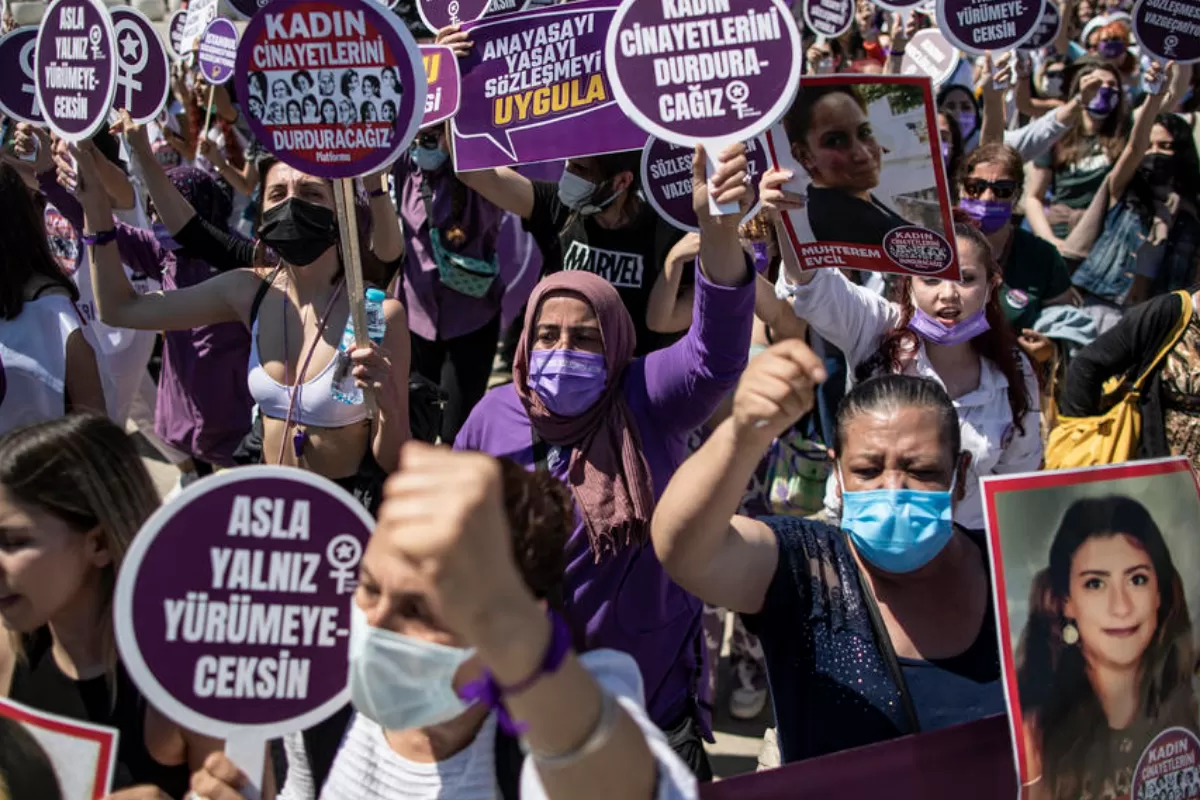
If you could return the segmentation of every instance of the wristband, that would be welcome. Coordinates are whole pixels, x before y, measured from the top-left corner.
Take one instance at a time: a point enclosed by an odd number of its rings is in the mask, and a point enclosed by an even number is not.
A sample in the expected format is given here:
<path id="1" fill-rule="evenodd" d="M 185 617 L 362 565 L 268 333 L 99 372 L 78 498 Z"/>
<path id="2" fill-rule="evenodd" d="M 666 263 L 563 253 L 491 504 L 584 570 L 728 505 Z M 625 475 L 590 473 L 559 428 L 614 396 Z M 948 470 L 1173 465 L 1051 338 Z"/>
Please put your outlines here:
<path id="1" fill-rule="evenodd" d="M 904 56 L 905 51 L 902 47 L 901 49 L 891 50 L 889 53 L 889 57 L 894 56 Z"/>
<path id="2" fill-rule="evenodd" d="M 568 752 L 550 755 L 542 753 L 530 748 L 530 755 L 539 768 L 554 770 L 570 766 L 600 750 L 611 738 L 618 720 L 618 701 L 611 695 L 600 688 L 601 707 L 598 719 L 586 738 L 579 746 Z"/>
<path id="3" fill-rule="evenodd" d="M 85 245 L 90 246 L 98 246 L 107 244 L 115 240 L 116 236 L 116 231 L 114 227 L 107 230 L 90 234 L 85 233 L 82 238 Z"/>
<path id="4" fill-rule="evenodd" d="M 369 198 L 387 197 L 389 195 L 388 191 L 384 188 L 379 188 L 381 189 L 372 190 L 367 193 Z"/>
<path id="5" fill-rule="evenodd" d="M 504 697 L 524 692 L 544 676 L 556 673 L 561 667 L 571 647 L 570 631 L 565 621 L 557 613 L 549 612 L 548 617 L 551 623 L 551 637 L 540 665 L 528 678 L 514 685 L 504 686 L 498 683 L 491 671 L 485 669 L 481 677 L 457 690 L 461 700 L 477 702 L 496 712 L 501 729 L 511 735 L 518 735 L 526 729 L 527 725 L 514 723 L 503 704 Z"/>

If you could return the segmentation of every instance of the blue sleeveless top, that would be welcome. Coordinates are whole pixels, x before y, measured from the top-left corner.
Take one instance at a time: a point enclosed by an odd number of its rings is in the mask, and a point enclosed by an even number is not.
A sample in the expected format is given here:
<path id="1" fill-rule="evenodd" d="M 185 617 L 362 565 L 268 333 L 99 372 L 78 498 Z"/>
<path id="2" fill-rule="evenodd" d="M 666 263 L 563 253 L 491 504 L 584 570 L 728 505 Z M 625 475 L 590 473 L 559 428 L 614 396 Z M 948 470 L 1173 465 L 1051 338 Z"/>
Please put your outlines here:
<path id="1" fill-rule="evenodd" d="M 747 628 L 760 638 L 766 659 L 782 761 L 787 763 L 874 743 L 914 732 L 904 711 L 901 692 L 881 652 L 860 587 L 857 565 L 841 530 L 813 520 L 790 517 L 770 517 L 759 520 L 770 526 L 778 539 L 779 562 L 760 613 L 742 616 Z M 977 640 L 959 656 L 936 660 L 898 659 L 923 732 L 1005 712 L 991 590 Z M 986 568 L 986 547 L 981 547 Z"/>

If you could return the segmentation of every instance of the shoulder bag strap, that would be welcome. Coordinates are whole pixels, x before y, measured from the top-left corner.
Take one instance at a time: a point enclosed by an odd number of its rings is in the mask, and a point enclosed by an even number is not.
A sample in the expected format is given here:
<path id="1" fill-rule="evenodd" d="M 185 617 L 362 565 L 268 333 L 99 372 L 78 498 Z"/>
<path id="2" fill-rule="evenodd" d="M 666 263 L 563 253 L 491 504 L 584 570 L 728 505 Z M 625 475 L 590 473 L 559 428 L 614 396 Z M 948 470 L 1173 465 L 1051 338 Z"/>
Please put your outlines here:
<path id="1" fill-rule="evenodd" d="M 259 311 L 267 293 L 274 282 L 283 266 L 276 266 L 272 272 L 260 284 L 256 292 L 252 305 L 250 315 L 250 327 L 252 330 Z"/>
<path id="2" fill-rule="evenodd" d="M 889 634 L 884 624 L 873 592 L 869 583 L 862 574 L 861 568 L 855 560 L 855 571 L 863 601 L 866 606 L 880 654 L 899 693 L 903 710 L 910 727 L 910 733 L 919 733 L 921 729 L 915 707 Z"/>
<path id="3" fill-rule="evenodd" d="M 1148 367 L 1133 385 L 1132 391 L 1139 392 L 1145 383 L 1175 346 L 1184 334 L 1191 320 L 1193 309 L 1193 304 L 1191 296 L 1185 289 L 1174 293 L 1181 301 L 1183 305 L 1181 317 L 1176 322 L 1157 355 Z"/>

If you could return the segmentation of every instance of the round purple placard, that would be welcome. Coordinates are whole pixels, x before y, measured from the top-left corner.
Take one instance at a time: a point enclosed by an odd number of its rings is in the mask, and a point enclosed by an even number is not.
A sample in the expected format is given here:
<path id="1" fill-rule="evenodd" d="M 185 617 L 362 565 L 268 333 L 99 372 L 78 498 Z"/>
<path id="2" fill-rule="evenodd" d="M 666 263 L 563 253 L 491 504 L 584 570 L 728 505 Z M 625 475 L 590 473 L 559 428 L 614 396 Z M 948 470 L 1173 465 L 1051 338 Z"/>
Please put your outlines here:
<path id="1" fill-rule="evenodd" d="M 187 18 L 187 9 L 179 9 L 170 15 L 167 25 L 167 45 L 172 57 L 176 59 L 182 58 L 186 55 L 181 49 L 183 31 Z"/>
<path id="2" fill-rule="evenodd" d="M 1173 60 L 1181 64 L 1200 63 L 1200 6 L 1193 0 L 1139 0 L 1133 11 L 1133 33 L 1144 51 L 1162 61 Z"/>
<path id="3" fill-rule="evenodd" d="M 820 37 L 831 38 L 839 37 L 849 30 L 854 21 L 855 7 L 853 0 L 801 0 L 803 17 L 806 25 Z"/>
<path id="4" fill-rule="evenodd" d="M 625 0 L 615 13 L 605 42 L 605 66 L 609 84 L 622 110 L 641 128 L 657 138 L 684 145 L 701 141 L 714 145 L 748 140 L 768 129 L 790 107 L 799 83 L 802 53 L 796 22 L 783 0 Z"/>
<path id="5" fill-rule="evenodd" d="M 1191 800 L 1200 796 L 1200 741 L 1195 734 L 1183 727 L 1171 727 L 1159 733 L 1142 752 L 1135 767 L 1128 796 L 1132 800 L 1161 800 L 1165 798 L 1178 798 L 1182 800 Z"/>
<path id="6" fill-rule="evenodd" d="M 644 194 L 657 213 L 675 228 L 691 232 L 699 232 L 698 220 L 693 205 L 692 184 L 694 148 L 676 145 L 650 136 L 643 150 L 641 166 L 641 181 Z M 748 167 L 754 198 L 754 203 L 743 219 L 751 219 L 760 210 L 759 183 L 762 175 L 769 167 L 769 155 L 765 138 L 757 137 L 746 142 Z"/>
<path id="7" fill-rule="evenodd" d="M 397 15 L 372 0 L 272 0 L 247 26 L 238 49 L 236 87 L 247 111 L 246 118 L 258 141 L 281 160 L 306 174 L 329 178 L 349 178 L 372 173 L 391 163 L 411 143 L 424 114 L 427 86 L 419 47 Z"/>
<path id="8" fill-rule="evenodd" d="M 1042 18 L 1046 0 L 938 0 L 936 16 L 941 30 L 950 42 L 969 54 L 981 55 L 987 52 L 999 53 L 1015 49 L 1024 43 L 1036 30 Z"/>
<path id="9" fill-rule="evenodd" d="M 489 0 L 417 0 L 417 11 L 422 21 L 429 30 L 436 33 L 447 26 L 475 21 L 483 17 L 489 9 Z"/>
<path id="10" fill-rule="evenodd" d="M 947 271 L 953 264 L 953 251 L 946 239 L 934 231 L 913 226 L 903 226 L 892 229 L 885 235 L 882 246 L 889 259 L 899 266 L 912 273 L 922 275 L 935 275 Z"/>
<path id="11" fill-rule="evenodd" d="M 114 8 L 111 13 L 117 44 L 117 92 L 113 107 L 127 109 L 135 121 L 141 124 L 154 119 L 165 103 L 169 90 L 169 67 L 167 54 L 152 23 L 143 13 L 132 7 L 124 6 Z"/>
<path id="12" fill-rule="evenodd" d="M 46 125 L 66 141 L 75 142 L 90 138 L 105 124 L 116 92 L 115 33 L 107 9 L 101 0 L 53 0 L 46 9 L 38 34 L 34 61 L 37 97 Z"/>
<path id="13" fill-rule="evenodd" d="M 348 702 L 348 633 L 358 565 L 374 525 L 373 519 L 351 496 L 325 478 L 297 469 L 254 465 L 206 478 L 158 510 L 142 527 L 125 557 L 116 586 L 113 614 L 122 663 L 149 702 L 178 724 L 213 737 L 227 738 L 232 727 L 270 738 L 310 727 Z"/>
<path id="14" fill-rule="evenodd" d="M 935 27 L 918 31 L 907 44 L 901 66 L 901 74 L 907 76 L 925 76 L 930 77 L 934 86 L 939 86 L 953 75 L 958 65 L 960 57 L 953 45 Z"/>
<path id="15" fill-rule="evenodd" d="M 1031 36 L 1021 45 L 1020 50 L 1033 51 L 1050 46 L 1057 37 L 1062 25 L 1062 19 L 1059 7 L 1055 0 L 1046 0 L 1045 6 L 1041 20 Z"/>
<path id="16" fill-rule="evenodd" d="M 244 20 L 248 20 L 257 14 L 259 10 L 267 4 L 270 0 L 225 0 L 238 18 Z"/>
<path id="17" fill-rule="evenodd" d="M 201 72 L 208 83 L 218 85 L 226 83 L 234 75 L 237 57 L 238 43 L 237 29 L 229 19 L 216 18 L 207 25 L 199 40 L 198 61 Z"/>
<path id="18" fill-rule="evenodd" d="M 927 0 L 875 0 L 874 4 L 882 8 L 893 11 L 904 11 L 913 9 L 923 4 Z"/>
<path id="19" fill-rule="evenodd" d="M 38 30 L 38 26 L 27 26 L 12 30 L 0 38 L 0 73 L 7 79 L 0 81 L 0 112 L 20 122 L 39 124 L 43 121 L 36 95 L 34 60 Z"/>

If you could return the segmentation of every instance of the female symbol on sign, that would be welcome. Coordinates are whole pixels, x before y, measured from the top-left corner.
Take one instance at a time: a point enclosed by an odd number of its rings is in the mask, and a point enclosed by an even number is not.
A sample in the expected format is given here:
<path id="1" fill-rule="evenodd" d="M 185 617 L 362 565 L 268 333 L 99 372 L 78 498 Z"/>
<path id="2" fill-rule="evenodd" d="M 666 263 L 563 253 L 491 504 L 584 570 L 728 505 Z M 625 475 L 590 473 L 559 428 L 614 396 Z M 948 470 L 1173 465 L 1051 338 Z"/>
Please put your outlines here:
<path id="1" fill-rule="evenodd" d="M 142 89 L 142 82 L 136 79 L 148 62 L 149 54 L 146 39 L 140 28 L 133 20 L 123 19 L 114 26 L 119 47 L 117 59 L 118 69 L 117 84 L 125 89 L 123 108 L 133 108 L 133 93 Z"/>
<path id="2" fill-rule="evenodd" d="M 330 577 L 337 581 L 337 593 L 341 595 L 353 591 L 356 584 L 356 568 L 361 558 L 363 550 L 361 542 L 354 536 L 350 534 L 341 534 L 330 540 L 326 550 L 326 559 L 334 569 L 330 573 Z"/>
<path id="3" fill-rule="evenodd" d="M 101 26 L 97 25 L 93 25 L 90 29 L 89 34 L 89 38 L 92 48 L 92 59 L 100 59 L 102 55 L 100 47 L 100 43 L 103 37 Z"/>

